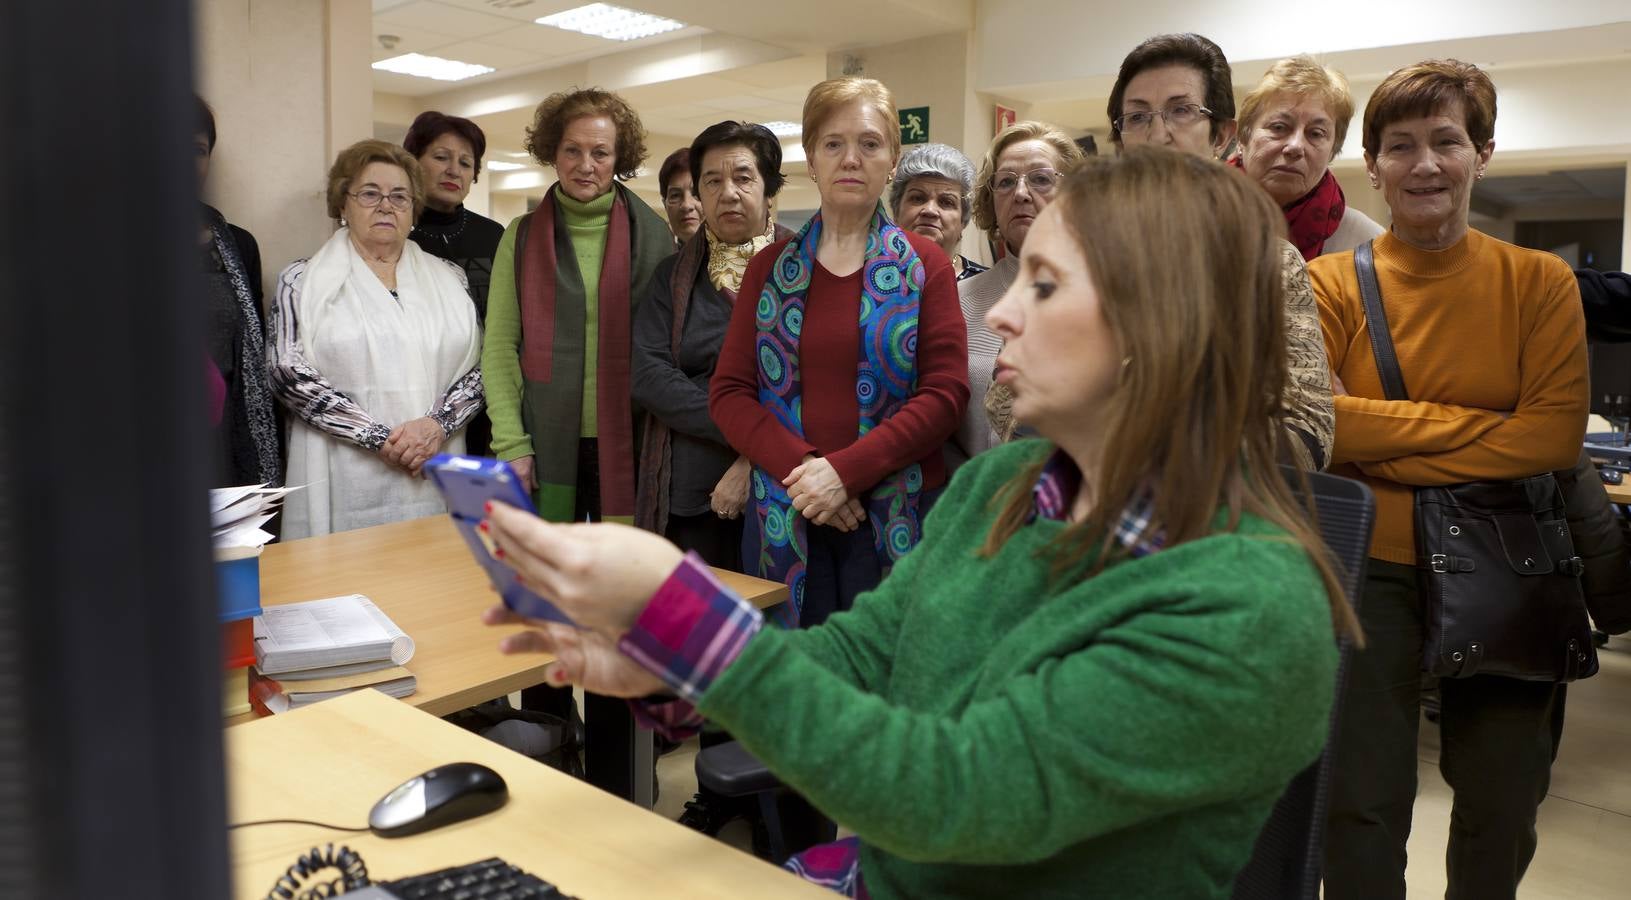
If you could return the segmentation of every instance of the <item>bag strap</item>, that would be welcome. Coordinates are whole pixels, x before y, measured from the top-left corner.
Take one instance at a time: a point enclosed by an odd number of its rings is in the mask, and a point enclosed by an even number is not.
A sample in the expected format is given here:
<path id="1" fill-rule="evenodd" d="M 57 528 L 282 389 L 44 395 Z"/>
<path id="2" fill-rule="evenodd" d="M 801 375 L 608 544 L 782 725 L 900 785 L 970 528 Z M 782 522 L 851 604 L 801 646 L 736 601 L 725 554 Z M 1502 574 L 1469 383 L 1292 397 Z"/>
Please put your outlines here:
<path id="1" fill-rule="evenodd" d="M 1408 400 L 1409 398 L 1399 366 L 1382 301 L 1374 264 L 1372 242 L 1368 241 L 1355 248 L 1354 260 L 1367 321 L 1367 329 L 1386 400 Z"/>

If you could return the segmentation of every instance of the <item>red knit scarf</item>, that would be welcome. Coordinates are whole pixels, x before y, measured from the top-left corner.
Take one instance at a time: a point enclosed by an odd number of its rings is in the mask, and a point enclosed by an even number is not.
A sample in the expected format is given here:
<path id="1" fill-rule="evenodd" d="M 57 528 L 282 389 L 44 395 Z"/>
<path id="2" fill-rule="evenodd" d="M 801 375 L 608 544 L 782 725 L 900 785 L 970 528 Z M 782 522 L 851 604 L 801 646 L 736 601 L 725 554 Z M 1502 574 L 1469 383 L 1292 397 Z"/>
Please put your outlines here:
<path id="1" fill-rule="evenodd" d="M 1315 187 L 1302 197 L 1282 207 L 1288 226 L 1288 237 L 1307 262 L 1322 254 L 1325 242 L 1339 227 L 1346 210 L 1345 197 L 1334 175 L 1327 169 Z M 1237 156 L 1230 160 L 1231 165 L 1243 169 L 1241 157 Z"/>

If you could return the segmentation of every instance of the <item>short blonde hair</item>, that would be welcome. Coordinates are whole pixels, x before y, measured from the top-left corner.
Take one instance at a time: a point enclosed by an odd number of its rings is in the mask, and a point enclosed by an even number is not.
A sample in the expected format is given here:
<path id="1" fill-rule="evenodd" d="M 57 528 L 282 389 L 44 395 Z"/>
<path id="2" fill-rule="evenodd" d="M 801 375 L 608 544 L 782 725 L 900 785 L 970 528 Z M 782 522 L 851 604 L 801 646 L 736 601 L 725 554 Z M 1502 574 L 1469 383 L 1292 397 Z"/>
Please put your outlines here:
<path id="1" fill-rule="evenodd" d="M 407 177 L 413 202 L 413 218 L 417 221 L 425 206 L 425 194 L 422 171 L 417 159 L 404 148 L 381 140 L 367 139 L 351 145 L 338 154 L 328 173 L 326 198 L 329 218 L 341 220 L 347 194 L 351 192 L 352 184 L 370 164 L 378 162 L 397 166 L 403 170 Z"/>
<path id="2" fill-rule="evenodd" d="M 1010 147 L 1026 141 L 1039 140 L 1049 146 L 1059 158 L 1057 168 L 1065 172 L 1085 157 L 1083 151 L 1064 131 L 1055 125 L 1036 121 L 1022 121 L 1009 126 L 996 135 L 982 161 L 974 187 L 973 210 L 975 223 L 981 229 L 994 236 L 997 226 L 992 183 L 998 158 Z"/>
<path id="3" fill-rule="evenodd" d="M 1333 120 L 1333 156 L 1341 151 L 1348 128 L 1355 111 L 1354 102 L 1346 77 L 1336 69 L 1320 64 L 1307 54 L 1279 60 L 1267 70 L 1258 85 L 1244 98 L 1239 113 L 1240 140 L 1243 145 L 1269 100 L 1280 94 L 1311 97 L 1320 101 Z"/>
<path id="4" fill-rule="evenodd" d="M 885 119 L 885 137 L 891 151 L 892 158 L 898 159 L 901 151 L 898 112 L 892 92 L 882 82 L 869 78 L 847 76 L 822 81 L 810 89 L 804 103 L 802 115 L 802 144 L 807 156 L 814 157 L 814 143 L 824 122 L 840 108 L 854 102 L 865 103 Z"/>

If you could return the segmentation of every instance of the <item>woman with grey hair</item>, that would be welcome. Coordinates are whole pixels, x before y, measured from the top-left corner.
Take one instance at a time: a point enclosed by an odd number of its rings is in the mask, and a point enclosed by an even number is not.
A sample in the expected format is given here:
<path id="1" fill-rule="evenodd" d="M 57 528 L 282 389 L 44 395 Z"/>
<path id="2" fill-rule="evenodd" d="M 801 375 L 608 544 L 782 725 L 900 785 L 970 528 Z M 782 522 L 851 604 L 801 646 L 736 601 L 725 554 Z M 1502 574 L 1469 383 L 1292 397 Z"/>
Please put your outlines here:
<path id="1" fill-rule="evenodd" d="M 895 171 L 889 198 L 891 214 L 901 227 L 932 240 L 944 250 L 951 261 L 958 281 L 986 271 L 986 267 L 967 259 L 958 250 L 964 228 L 971 216 L 971 196 L 975 174 L 973 165 L 961 152 L 947 145 L 932 143 L 914 147 L 903 154 Z"/>

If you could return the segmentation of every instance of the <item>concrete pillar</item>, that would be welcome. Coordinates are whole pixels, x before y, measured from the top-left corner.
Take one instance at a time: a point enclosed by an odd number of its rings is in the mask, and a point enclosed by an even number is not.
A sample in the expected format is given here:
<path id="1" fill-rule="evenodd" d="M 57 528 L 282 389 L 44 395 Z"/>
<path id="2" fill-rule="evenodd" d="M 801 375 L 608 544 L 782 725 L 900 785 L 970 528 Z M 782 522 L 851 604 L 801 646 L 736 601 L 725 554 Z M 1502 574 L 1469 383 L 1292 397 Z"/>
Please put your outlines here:
<path id="1" fill-rule="evenodd" d="M 1622 220 L 1622 237 L 1621 270 L 1631 270 L 1631 162 L 1628 162 L 1626 173 L 1625 205 Z"/>
<path id="2" fill-rule="evenodd" d="M 361 0 L 195 0 L 198 91 L 215 110 L 218 138 L 205 197 L 233 223 L 252 231 L 260 246 L 267 286 L 285 264 L 313 253 L 333 230 L 324 202 L 326 172 L 338 150 L 372 134 L 371 6 Z"/>

